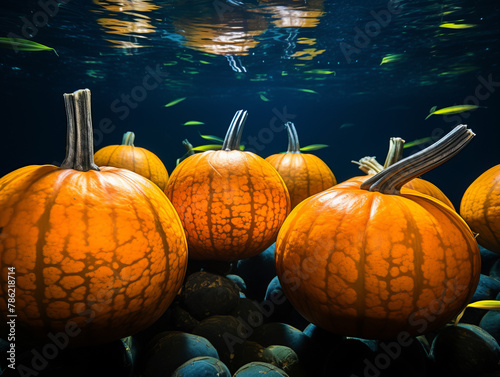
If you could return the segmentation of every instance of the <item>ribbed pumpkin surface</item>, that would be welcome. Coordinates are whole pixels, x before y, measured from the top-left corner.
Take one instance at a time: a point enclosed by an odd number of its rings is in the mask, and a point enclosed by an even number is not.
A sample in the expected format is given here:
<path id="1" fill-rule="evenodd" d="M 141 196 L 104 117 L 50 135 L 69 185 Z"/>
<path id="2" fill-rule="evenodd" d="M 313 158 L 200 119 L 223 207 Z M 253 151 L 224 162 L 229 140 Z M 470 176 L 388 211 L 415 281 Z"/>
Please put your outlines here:
<path id="1" fill-rule="evenodd" d="M 404 185 L 404 187 L 415 190 L 422 193 L 433 197 L 441 201 L 450 207 L 450 208 L 455 209 L 452 203 L 442 191 L 436 186 L 432 183 L 426 180 L 419 178 L 415 178 Z"/>
<path id="2" fill-rule="evenodd" d="M 128 170 L 104 167 L 99 171 L 92 170 L 85 172 L 46 165 L 24 167 L 0 178 L 0 254 L 2 270 L 0 281 L 0 309 L 4 317 L 2 323 L 6 324 L 7 302 L 7 266 L 15 267 L 17 285 L 15 310 L 17 326 L 29 328 L 30 334 L 43 337 L 49 332 L 65 331 L 66 323 L 76 323 L 82 330 L 73 340 L 76 344 L 101 343 L 118 339 L 148 327 L 164 313 L 181 286 L 187 265 L 187 246 L 182 225 L 173 207 L 161 190 L 148 180 Z"/>
<path id="3" fill-rule="evenodd" d="M 477 238 L 478 243 L 487 249 L 495 252 L 500 253 L 500 165 L 496 165 L 479 176 L 467 189 L 461 201 L 460 210 L 460 214 L 466 221 L 474 232 L 480 233 Z"/>
<path id="4" fill-rule="evenodd" d="M 432 199 L 411 190 L 402 190 L 403 195 L 389 195 L 359 189 L 363 178 L 350 180 L 305 200 L 295 208 L 287 218 L 279 233 L 276 245 L 277 272 L 286 295 L 297 310 L 311 322 L 334 333 L 365 338 L 383 339 L 394 338 L 403 331 L 415 335 L 431 331 L 445 324 L 457 314 L 471 298 L 479 279 L 480 269 L 480 258 L 477 244 L 466 224 L 455 212 Z"/>
<path id="5" fill-rule="evenodd" d="M 260 253 L 274 242 L 280 227 L 290 210 L 290 199 L 284 182 L 275 169 L 267 162 L 260 157 L 250 152 L 220 150 L 206 152 L 189 157 L 180 163 L 172 173 L 165 191 L 180 216 L 187 236 L 190 257 L 197 259 L 234 260 L 251 257 Z"/>
<path id="6" fill-rule="evenodd" d="M 111 166 L 130 170 L 135 172 L 140 175 L 149 179 L 160 187 L 164 191 L 169 176 L 167 170 L 162 162 L 155 154 L 144 148 L 128 145 L 111 145 L 103 148 L 97 151 L 94 156 L 95 163 L 99 166 Z"/>
<path id="7" fill-rule="evenodd" d="M 329 188 L 337 183 L 334 174 L 326 164 L 321 159 L 314 155 L 302 153 L 283 153 L 269 156 L 266 159 L 279 173 L 283 179 L 288 189 L 291 201 L 292 210 L 296 205 L 309 196 L 316 194 Z"/>

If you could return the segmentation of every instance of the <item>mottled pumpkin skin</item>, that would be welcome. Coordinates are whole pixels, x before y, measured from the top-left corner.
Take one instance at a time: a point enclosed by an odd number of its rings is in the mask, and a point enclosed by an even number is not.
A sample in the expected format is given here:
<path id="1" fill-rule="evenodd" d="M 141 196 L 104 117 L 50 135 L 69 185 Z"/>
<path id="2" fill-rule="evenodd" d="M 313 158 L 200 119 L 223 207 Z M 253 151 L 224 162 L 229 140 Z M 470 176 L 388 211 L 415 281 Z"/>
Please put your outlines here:
<path id="1" fill-rule="evenodd" d="M 275 240 L 280 227 L 290 210 L 290 199 L 284 182 L 275 169 L 262 158 L 250 152 L 220 150 L 206 152 L 188 157 L 178 165 L 172 173 L 165 192 L 178 212 L 186 232 L 190 258 L 199 259 L 230 261 L 255 256 L 271 245 Z"/>
<path id="2" fill-rule="evenodd" d="M 439 200 L 450 207 L 450 208 L 455 209 L 452 203 L 440 189 L 436 186 L 430 182 L 419 178 L 415 178 L 403 186 L 403 187 L 415 190 L 422 193 L 433 197 Z"/>
<path id="3" fill-rule="evenodd" d="M 138 332 L 155 322 L 167 309 L 181 286 L 187 266 L 187 245 L 182 225 L 173 207 L 161 190 L 150 181 L 128 170 L 108 167 L 84 172 L 46 165 L 22 167 L 0 179 L 0 308 L 3 327 L 6 323 L 7 305 L 7 267 L 15 267 L 17 330 L 26 329 L 30 335 L 43 338 L 50 332 L 64 331 L 67 324 L 77 324 L 80 328 L 79 334 L 71 340 L 73 344 L 82 345 L 108 342 Z"/>
<path id="4" fill-rule="evenodd" d="M 317 326 L 337 334 L 373 339 L 393 339 L 403 331 L 413 335 L 426 333 L 446 324 L 469 302 L 478 283 L 480 272 L 480 256 L 477 244 L 465 222 L 452 210 L 438 201 L 412 190 L 403 189 L 403 195 L 389 195 L 359 189 L 364 177 L 345 182 L 303 201 L 290 214 L 280 230 L 276 245 L 277 273 L 287 298 L 302 315 Z"/>
<path id="5" fill-rule="evenodd" d="M 283 153 L 269 156 L 266 159 L 279 173 L 283 179 L 288 189 L 291 201 L 292 210 L 296 205 L 309 196 L 316 194 L 329 188 L 336 184 L 336 179 L 333 173 L 330 169 L 321 159 L 314 155 L 301 153 Z"/>
<path id="6" fill-rule="evenodd" d="M 474 232 L 479 233 L 477 240 L 480 245 L 491 251 L 500 253 L 500 165 L 496 165 L 479 176 L 467 189 L 462 198 L 460 208 L 460 214 L 465 220 Z"/>
<path id="7" fill-rule="evenodd" d="M 103 148 L 97 151 L 94 156 L 94 161 L 97 166 L 111 166 L 130 170 L 135 172 L 157 184 L 160 189 L 164 191 L 169 177 L 168 172 L 162 161 L 153 153 L 144 148 L 127 145 L 111 145 Z"/>

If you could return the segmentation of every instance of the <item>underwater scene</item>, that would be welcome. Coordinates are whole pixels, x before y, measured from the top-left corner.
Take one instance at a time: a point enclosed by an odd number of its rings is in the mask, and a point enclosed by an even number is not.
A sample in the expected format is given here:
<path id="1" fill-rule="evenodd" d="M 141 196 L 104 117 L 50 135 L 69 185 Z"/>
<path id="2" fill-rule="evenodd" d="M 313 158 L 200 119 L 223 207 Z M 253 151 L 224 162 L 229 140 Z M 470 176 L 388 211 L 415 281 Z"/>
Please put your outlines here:
<path id="1" fill-rule="evenodd" d="M 287 0 L 87 0 L 3 0 L 0 4 L 0 110 L 3 115 L 0 153 L 0 376 L 224 377 L 463 376 L 500 377 L 500 4 L 492 0 L 377 0 L 373 1 Z"/>

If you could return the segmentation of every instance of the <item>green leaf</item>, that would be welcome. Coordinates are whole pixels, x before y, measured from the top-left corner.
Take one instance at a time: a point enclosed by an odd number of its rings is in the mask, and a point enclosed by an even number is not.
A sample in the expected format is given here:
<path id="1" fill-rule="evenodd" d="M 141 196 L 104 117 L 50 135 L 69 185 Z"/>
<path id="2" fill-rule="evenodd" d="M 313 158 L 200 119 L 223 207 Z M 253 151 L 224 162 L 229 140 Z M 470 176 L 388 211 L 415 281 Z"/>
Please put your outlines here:
<path id="1" fill-rule="evenodd" d="M 39 43 L 33 41 L 20 38 L 0 37 L 0 47 L 12 49 L 18 51 L 43 51 L 52 50 L 58 57 L 58 55 L 55 49 Z"/>
<path id="2" fill-rule="evenodd" d="M 319 150 L 324 148 L 328 147 L 328 145 L 322 144 L 314 144 L 310 145 L 300 148 L 300 151 L 305 151 L 303 152 Z"/>

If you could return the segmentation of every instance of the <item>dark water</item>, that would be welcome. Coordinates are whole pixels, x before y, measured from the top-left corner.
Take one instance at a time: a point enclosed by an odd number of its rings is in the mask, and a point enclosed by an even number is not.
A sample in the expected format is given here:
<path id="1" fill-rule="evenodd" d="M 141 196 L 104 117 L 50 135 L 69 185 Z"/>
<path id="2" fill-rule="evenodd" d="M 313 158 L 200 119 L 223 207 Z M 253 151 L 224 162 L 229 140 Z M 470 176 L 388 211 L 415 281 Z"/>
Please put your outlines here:
<path id="1" fill-rule="evenodd" d="M 223 137 L 235 110 L 245 109 L 249 112 L 242 143 L 263 157 L 286 150 L 287 138 L 281 123 L 289 120 L 295 122 L 302 146 L 319 143 L 328 144 L 328 148 L 314 152 L 329 165 L 339 181 L 361 173 L 351 161 L 369 155 L 384 161 L 390 136 L 400 136 L 408 142 L 430 136 L 440 137 L 458 123 L 466 123 L 478 135 L 458 156 L 423 177 L 439 186 L 457 207 L 465 188 L 483 171 L 500 162 L 500 70 L 499 66 L 500 4 L 493 0 L 467 1 L 320 1 L 145 1 L 50 1 L 1 0 L 0 35 L 29 39 L 54 48 L 59 56 L 52 51 L 23 52 L 0 49 L 2 136 L 0 140 L 0 176 L 27 164 L 55 163 L 64 159 L 66 124 L 62 94 L 85 88 L 91 89 L 96 150 L 107 145 L 120 143 L 124 131 L 136 132 L 136 145 L 149 149 L 161 158 L 170 173 L 185 150 L 180 141 L 186 138 L 195 146 L 210 143 L 199 137 L 199 132 Z M 465 103 L 483 106 L 473 111 L 449 116 L 435 115 L 424 121 L 432 105 L 440 108 Z M 167 109 L 164 104 L 181 97 L 187 99 Z M 205 122 L 200 126 L 182 126 L 189 119 Z M 444 24 L 471 25 L 462 29 L 439 27 Z M 422 146 L 405 149 L 405 156 L 418 151 Z"/>

